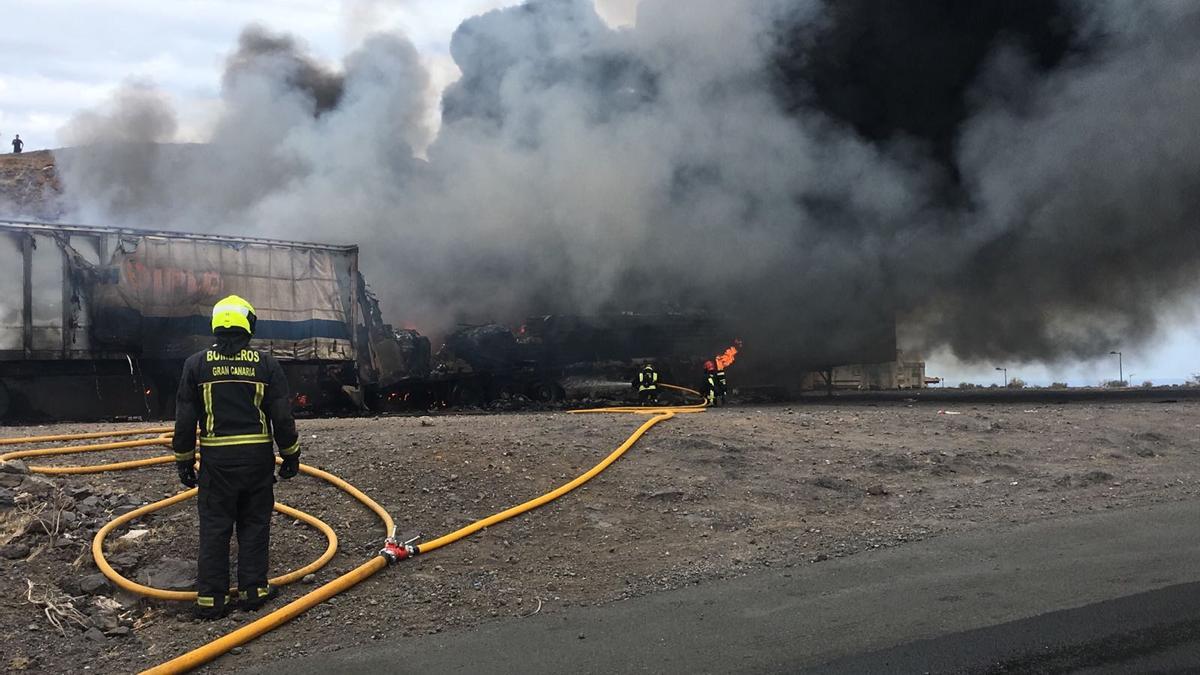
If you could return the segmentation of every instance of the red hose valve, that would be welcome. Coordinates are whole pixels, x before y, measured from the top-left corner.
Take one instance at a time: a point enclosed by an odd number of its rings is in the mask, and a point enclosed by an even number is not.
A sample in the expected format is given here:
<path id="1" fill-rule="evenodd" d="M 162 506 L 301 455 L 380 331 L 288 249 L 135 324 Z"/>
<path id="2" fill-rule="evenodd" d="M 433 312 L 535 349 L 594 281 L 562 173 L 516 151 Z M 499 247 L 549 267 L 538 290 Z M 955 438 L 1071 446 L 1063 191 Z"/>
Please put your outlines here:
<path id="1" fill-rule="evenodd" d="M 411 554 L 408 547 L 404 546 L 389 538 L 380 552 L 381 555 L 387 558 L 389 564 L 393 564 L 409 558 Z"/>
<path id="2" fill-rule="evenodd" d="M 389 564 L 393 564 L 415 556 L 419 551 L 415 544 L 419 539 L 419 535 L 409 540 L 402 542 L 397 541 L 394 537 L 390 537 L 385 540 L 385 546 L 379 553 L 387 559 Z"/>

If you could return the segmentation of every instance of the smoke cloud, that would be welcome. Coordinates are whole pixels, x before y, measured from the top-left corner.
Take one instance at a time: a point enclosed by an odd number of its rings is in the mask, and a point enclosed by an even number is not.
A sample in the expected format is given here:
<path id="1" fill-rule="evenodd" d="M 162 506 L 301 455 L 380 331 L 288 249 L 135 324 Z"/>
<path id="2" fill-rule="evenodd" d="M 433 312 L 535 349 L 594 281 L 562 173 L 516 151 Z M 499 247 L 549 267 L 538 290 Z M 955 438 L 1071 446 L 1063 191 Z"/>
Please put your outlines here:
<path id="1" fill-rule="evenodd" d="M 911 3 L 858 0 L 730 0 L 690 3 L 642 0 L 633 28 L 611 30 L 588 0 L 535 0 L 467 20 L 455 32 L 450 48 L 463 77 L 443 93 L 441 129 L 429 129 L 429 77 L 404 36 L 376 33 L 336 66 L 315 62 L 298 40 L 252 26 L 243 35 L 222 79 L 224 111 L 210 144 L 162 146 L 174 119 L 158 97 L 125 92 L 108 111 L 81 114 L 63 138 L 78 147 L 59 162 L 79 218 L 93 222 L 361 243 L 366 275 L 393 320 L 436 332 L 458 321 L 506 321 L 543 313 L 696 309 L 724 313 L 756 352 L 783 366 L 815 366 L 856 358 L 899 318 L 922 348 L 948 347 L 962 359 L 1006 358 L 1046 361 L 1102 355 L 1116 344 L 1149 338 L 1200 277 L 1200 10 L 1179 2 L 990 1 Z"/>

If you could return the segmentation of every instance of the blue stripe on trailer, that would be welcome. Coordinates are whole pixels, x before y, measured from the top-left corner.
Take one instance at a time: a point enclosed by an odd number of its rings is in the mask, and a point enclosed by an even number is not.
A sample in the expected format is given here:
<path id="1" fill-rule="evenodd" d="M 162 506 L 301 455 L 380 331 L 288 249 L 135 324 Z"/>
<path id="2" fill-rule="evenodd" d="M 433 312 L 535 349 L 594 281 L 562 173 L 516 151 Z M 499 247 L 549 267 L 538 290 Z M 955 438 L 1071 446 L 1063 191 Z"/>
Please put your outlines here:
<path id="1" fill-rule="evenodd" d="M 350 339 L 350 332 L 345 323 L 333 320 L 314 319 L 301 321 L 283 321 L 259 319 L 256 324 L 254 337 L 258 339 L 271 340 L 289 340 L 296 341 L 308 339 Z M 167 335 L 211 335 L 211 317 L 194 315 L 186 317 L 142 317 L 142 330 Z"/>

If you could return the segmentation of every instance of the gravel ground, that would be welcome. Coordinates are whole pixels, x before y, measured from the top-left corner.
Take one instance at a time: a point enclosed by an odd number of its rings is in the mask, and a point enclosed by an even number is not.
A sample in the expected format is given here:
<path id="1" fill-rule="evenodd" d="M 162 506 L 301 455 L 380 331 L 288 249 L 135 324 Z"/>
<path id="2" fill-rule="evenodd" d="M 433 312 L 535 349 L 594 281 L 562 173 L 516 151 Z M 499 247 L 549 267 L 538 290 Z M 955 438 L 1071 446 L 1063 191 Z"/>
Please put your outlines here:
<path id="1" fill-rule="evenodd" d="M 1200 401 L 1044 404 L 1024 403 L 959 404 L 949 411 L 930 404 L 897 402 L 754 407 L 737 405 L 670 420 L 656 427 L 628 454 L 583 488 L 540 509 L 390 569 L 211 665 L 222 670 L 248 669 L 287 656 L 347 649 L 370 642 L 543 614 L 747 574 L 764 567 L 807 565 L 873 548 L 906 545 L 945 533 L 1083 512 L 1194 497 L 1200 490 Z M 33 477 L 10 465 L 0 467 L 0 589 L 0 666 L 9 670 L 129 672 L 172 658 L 251 620 L 245 612 L 209 624 L 193 621 L 183 605 L 129 597 L 100 578 L 87 548 L 94 531 L 114 514 L 178 492 L 172 465 L 83 476 Z M 303 461 L 345 478 L 388 508 L 403 532 L 421 532 L 427 540 L 556 487 L 591 467 L 625 439 L 640 422 L 631 415 L 581 417 L 550 413 L 302 420 Z M 167 586 L 190 586 L 196 541 L 194 505 L 188 501 L 125 527 L 109 539 L 108 557 L 125 576 Z M 277 500 L 318 516 L 339 532 L 339 554 L 311 580 L 285 589 L 278 606 L 358 565 L 379 551 L 384 533 L 376 517 L 339 490 L 303 475 L 276 487 Z M 273 523 L 272 568 L 276 575 L 309 562 L 325 548 L 321 535 L 277 513 Z M 97 430 L 93 425 L 0 428 L 5 437 Z M 90 454 L 87 463 L 134 458 L 156 451 L 133 450 Z M 67 465 L 83 461 L 64 458 L 31 463 Z M 117 536 L 144 529 L 130 541 Z"/>

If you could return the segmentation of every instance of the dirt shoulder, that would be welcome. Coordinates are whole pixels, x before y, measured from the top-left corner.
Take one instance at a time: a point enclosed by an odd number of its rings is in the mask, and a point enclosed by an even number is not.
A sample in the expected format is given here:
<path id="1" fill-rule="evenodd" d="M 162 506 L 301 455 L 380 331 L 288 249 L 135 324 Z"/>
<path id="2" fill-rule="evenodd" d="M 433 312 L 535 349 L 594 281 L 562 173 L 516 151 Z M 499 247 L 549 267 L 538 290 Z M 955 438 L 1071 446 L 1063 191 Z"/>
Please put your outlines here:
<path id="1" fill-rule="evenodd" d="M 1200 493 L 1200 402 L 1167 403 L 978 404 L 942 411 L 935 405 L 896 403 L 725 408 L 662 423 L 618 462 L 583 488 L 545 507 L 383 573 L 218 662 L 220 669 L 249 668 L 285 657 L 353 648 L 376 640 L 443 631 L 596 604 L 742 575 L 765 567 L 808 565 L 874 548 L 898 546 L 943 534 L 1095 510 L 1186 499 Z M 8 669 L 62 670 L 84 662 L 100 672 L 122 672 L 154 665 L 244 624 L 252 617 L 241 612 L 215 623 L 194 623 L 180 605 L 133 599 L 97 580 L 86 543 L 111 514 L 179 491 L 170 465 L 127 472 L 44 479 L 11 474 L 0 481 L 14 505 L 0 507 L 0 585 L 0 629 L 10 636 L 0 656 Z M 639 423 L 633 416 L 576 417 L 558 413 L 301 421 L 305 462 L 340 475 L 386 506 L 404 531 L 421 531 L 428 539 L 545 492 L 586 470 L 616 447 Z M 324 582 L 372 557 L 384 535 L 375 517 L 337 490 L 305 477 L 276 486 L 276 499 L 322 518 L 339 532 L 340 552 L 312 581 Z M 190 501 L 132 525 L 149 531 L 135 541 L 118 541 L 110 556 L 126 576 L 159 580 L 186 575 L 195 555 L 195 513 Z M 272 570 L 278 574 L 314 559 L 325 545 L 318 533 L 276 514 L 272 544 Z M 79 612 L 79 622 L 63 618 L 65 638 L 27 596 Z M 96 429 L 92 425 L 2 429 L 3 436 Z M 128 451 L 90 455 L 88 462 L 132 458 L 147 453 Z M 284 591 L 285 601 L 313 588 L 300 583 Z"/>

